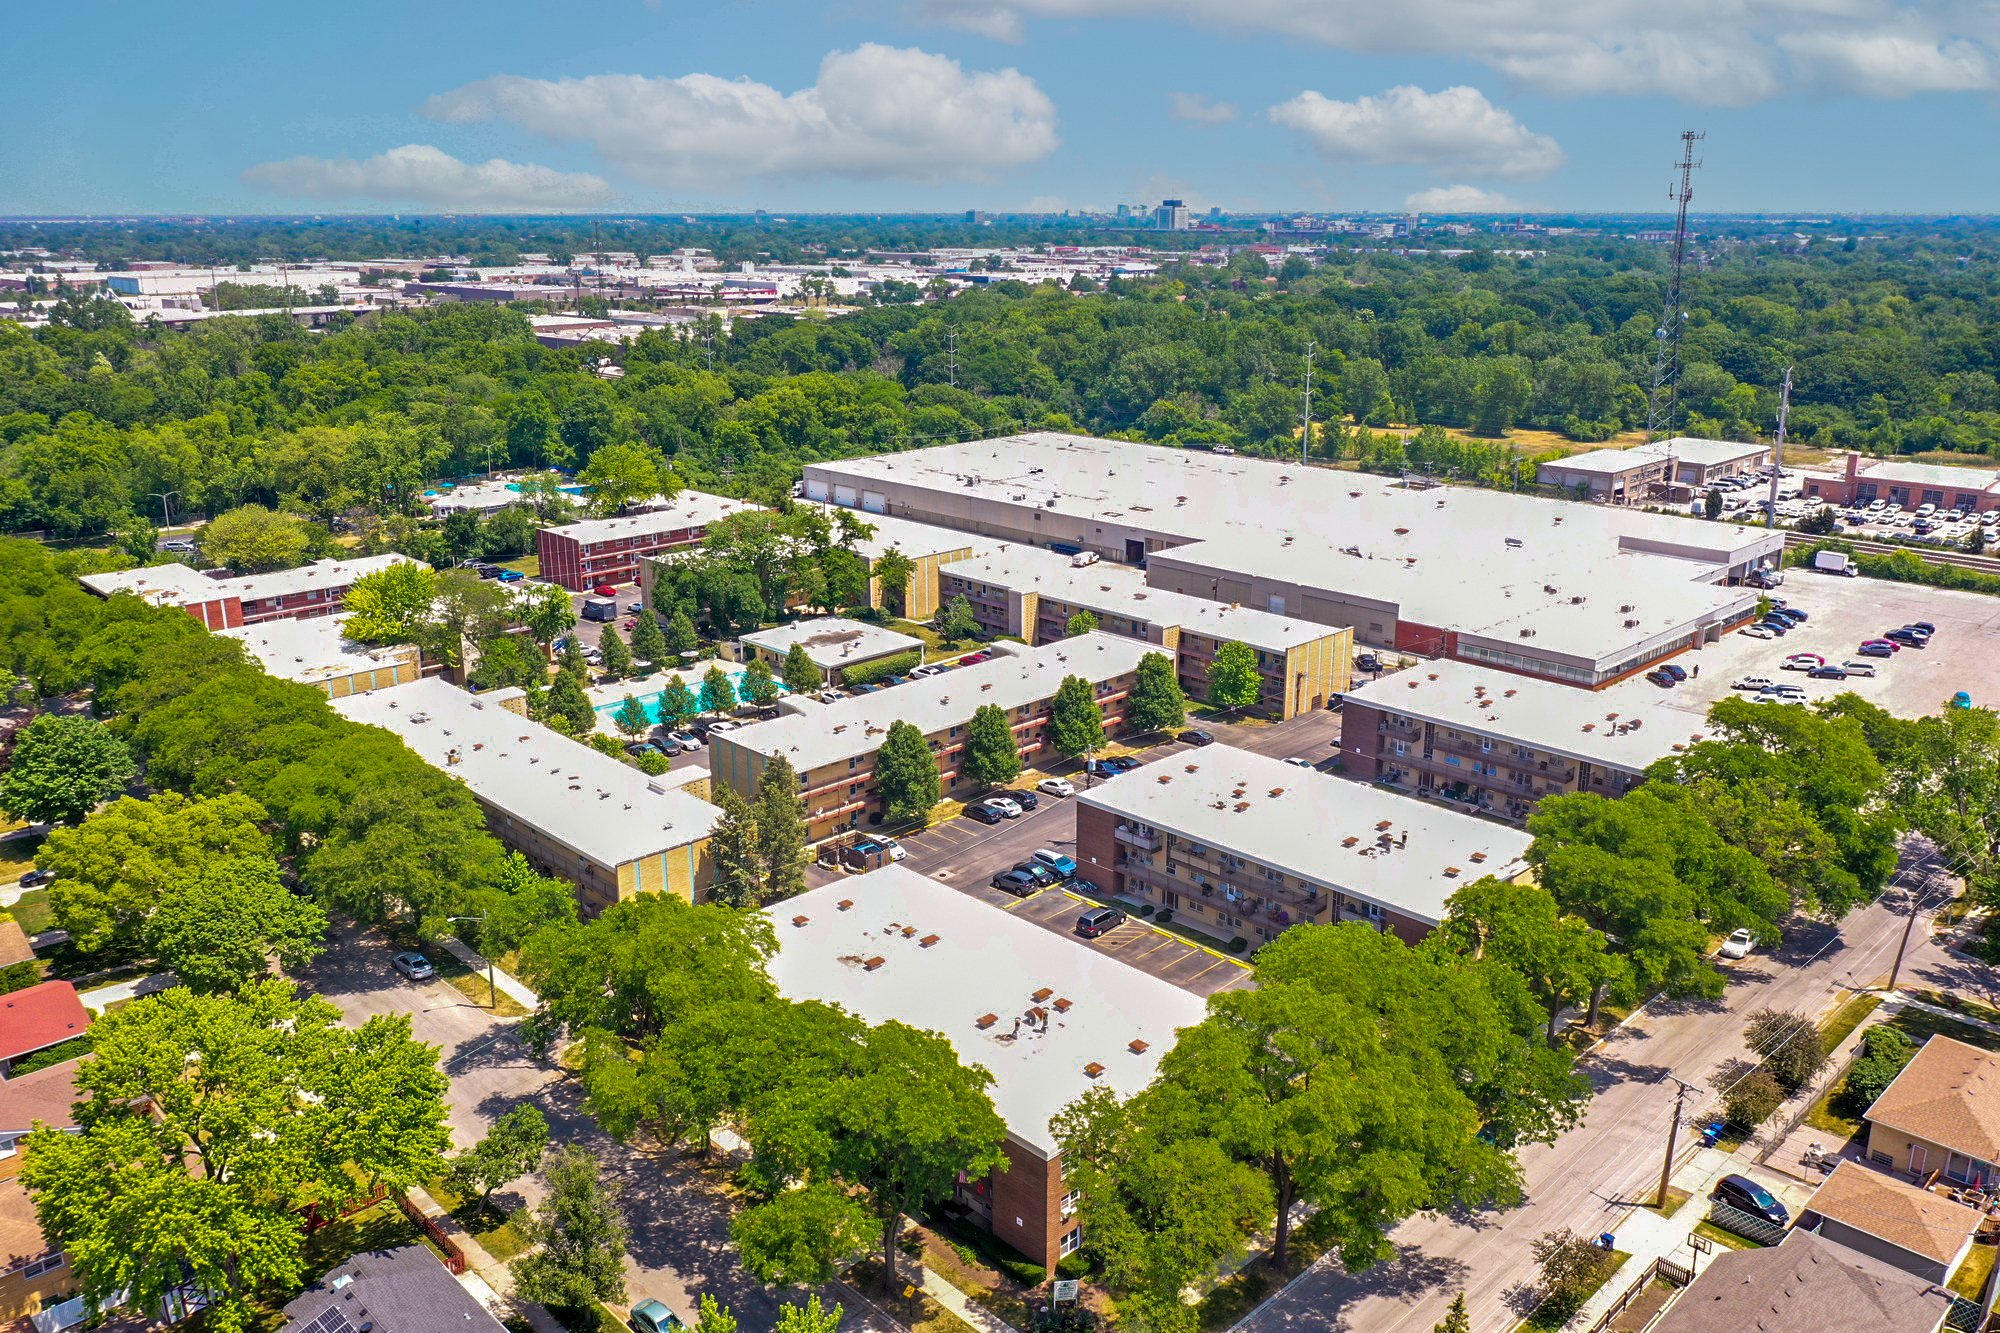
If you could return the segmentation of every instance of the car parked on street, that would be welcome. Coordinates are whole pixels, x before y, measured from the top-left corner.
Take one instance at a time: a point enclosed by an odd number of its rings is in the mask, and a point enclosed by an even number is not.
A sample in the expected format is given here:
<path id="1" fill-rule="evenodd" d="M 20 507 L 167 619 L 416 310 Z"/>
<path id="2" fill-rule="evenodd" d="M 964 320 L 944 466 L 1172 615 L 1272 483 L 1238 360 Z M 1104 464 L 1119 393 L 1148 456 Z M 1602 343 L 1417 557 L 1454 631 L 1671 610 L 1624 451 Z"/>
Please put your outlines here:
<path id="1" fill-rule="evenodd" d="M 1747 928 L 1740 928 L 1731 933 L 1718 950 L 1719 956 L 1730 959 L 1740 959 L 1746 957 L 1754 945 L 1753 933 Z"/>
<path id="2" fill-rule="evenodd" d="M 1040 886 L 1035 877 L 1017 869 L 1011 869 L 995 875 L 990 882 L 992 887 L 1019 897 L 1027 897 L 1038 891 Z"/>
<path id="3" fill-rule="evenodd" d="M 1060 798 L 1066 798 L 1074 795 L 1075 786 L 1067 780 L 1059 777 L 1047 777 L 1037 783 L 1037 789 L 1044 794 Z"/>
<path id="4" fill-rule="evenodd" d="M 634 1333 L 682 1333 L 686 1326 L 680 1318 L 661 1302 L 656 1299 L 649 1299 L 631 1307 L 630 1322 Z"/>
<path id="5" fill-rule="evenodd" d="M 18 882 L 22 888 L 30 888 L 45 884 L 55 879 L 56 872 L 49 869 L 33 869 L 21 875 Z"/>
<path id="6" fill-rule="evenodd" d="M 397 972 L 413 982 L 425 982 L 435 979 L 436 973 L 432 964 L 423 954 L 414 952 L 401 952 L 392 957 L 392 965 Z"/>
<path id="7" fill-rule="evenodd" d="M 1096 938 L 1125 923 L 1128 919 L 1127 915 L 1120 907 L 1100 906 L 1083 912 L 1077 920 L 1076 933 L 1086 938 Z"/>
<path id="8" fill-rule="evenodd" d="M 1779 1227 L 1789 1225 L 1790 1217 L 1788 1210 L 1770 1191 L 1743 1175 L 1731 1174 L 1724 1176 L 1717 1181 L 1711 1197 L 1729 1206 L 1761 1218 Z"/>

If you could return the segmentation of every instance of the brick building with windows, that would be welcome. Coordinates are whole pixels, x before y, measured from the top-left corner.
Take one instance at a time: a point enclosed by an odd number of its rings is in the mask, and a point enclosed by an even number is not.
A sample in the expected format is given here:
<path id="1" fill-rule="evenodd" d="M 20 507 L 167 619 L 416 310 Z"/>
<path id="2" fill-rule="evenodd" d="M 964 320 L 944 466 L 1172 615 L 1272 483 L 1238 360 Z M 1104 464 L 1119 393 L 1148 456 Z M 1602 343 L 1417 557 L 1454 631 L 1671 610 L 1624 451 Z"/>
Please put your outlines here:
<path id="1" fill-rule="evenodd" d="M 180 563 L 83 576 L 81 580 L 90 590 L 104 596 L 130 592 L 157 606 L 180 606 L 212 631 L 286 619 L 308 619 L 335 614 L 343 608 L 346 591 L 360 578 L 401 563 L 420 563 L 398 553 L 344 560 L 325 559 L 292 569 L 256 575 L 213 578 Z"/>
<path id="2" fill-rule="evenodd" d="M 695 491 L 684 491 L 671 501 L 645 513 L 590 520 L 540 530 L 536 535 L 540 577 L 573 592 L 638 581 L 642 559 L 668 551 L 697 546 L 707 534 L 708 526 L 722 518 L 761 508 L 747 502 Z"/>
<path id="3" fill-rule="evenodd" d="M 1047 732 L 1053 698 L 1065 676 L 1078 676 L 1092 684 L 1109 735 L 1122 729 L 1125 703 L 1145 644 L 1096 632 L 1037 649 L 1010 643 L 993 644 L 991 660 L 827 704 L 792 694 L 780 702 L 786 716 L 709 736 L 709 761 L 713 777 L 747 799 L 753 798 L 766 762 L 781 754 L 799 774 L 810 837 L 817 840 L 856 826 L 885 808 L 874 781 L 874 758 L 892 722 L 906 721 L 924 733 L 937 760 L 946 796 L 968 795 L 974 787 L 960 772 L 960 758 L 973 712 L 988 703 L 1006 711 L 1024 763 L 1052 753 Z"/>
<path id="4" fill-rule="evenodd" d="M 1701 714 L 1650 698 L 1621 697 L 1615 709 L 1596 696 L 1529 678 L 1501 675 L 1459 662 L 1438 660 L 1344 691 L 1341 748 L 1346 775 L 1420 796 L 1459 801 L 1481 813 L 1524 821 L 1543 797 L 1585 791 L 1616 797 L 1641 784 L 1646 766 L 1712 733 Z"/>
<path id="5" fill-rule="evenodd" d="M 1804 493 L 1837 506 L 1867 505 L 1877 500 L 1911 509 L 1929 503 L 1940 508 L 1983 513 L 2000 507 L 2000 475 L 1993 470 L 1930 465 L 1892 459 L 1864 460 L 1860 454 L 1848 453 L 1837 475 L 1807 474 L 1804 480 Z"/>
<path id="6" fill-rule="evenodd" d="M 1528 836 L 1500 825 L 1232 747 L 1211 746 L 1144 767 L 1076 795 L 1076 857 L 1083 875 L 1125 901 L 1173 910 L 1178 922 L 1224 941 L 1240 936 L 1254 948 L 1296 924 L 1361 922 L 1415 944 L 1436 927 L 1454 890 L 1487 875 L 1513 880 L 1524 873 Z"/>
<path id="7" fill-rule="evenodd" d="M 1179 1030 L 1205 1018 L 1204 999 L 1075 940 L 1002 911 L 915 872 L 893 865 L 788 899 L 768 909 L 780 948 L 767 967 L 780 993 L 793 1000 L 835 1003 L 873 1025 L 893 1020 L 943 1035 L 965 1065 L 982 1067 L 994 1077 L 988 1092 L 1006 1128 L 1001 1145 L 1008 1169 L 960 1182 L 953 1204 L 958 1212 L 1031 1260 L 1052 1270 L 1082 1244 L 1076 1195 L 1063 1180 L 1060 1150 L 1048 1123 L 1062 1108 L 1096 1086 L 1127 1098 L 1149 1086 Z"/>

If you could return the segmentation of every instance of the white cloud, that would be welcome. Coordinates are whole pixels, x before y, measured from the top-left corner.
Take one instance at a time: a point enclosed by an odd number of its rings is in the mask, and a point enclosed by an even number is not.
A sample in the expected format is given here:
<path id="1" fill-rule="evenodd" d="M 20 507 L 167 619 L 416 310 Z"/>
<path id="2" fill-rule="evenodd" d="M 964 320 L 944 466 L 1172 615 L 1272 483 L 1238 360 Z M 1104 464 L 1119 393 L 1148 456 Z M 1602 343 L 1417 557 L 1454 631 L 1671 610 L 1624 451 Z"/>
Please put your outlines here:
<path id="1" fill-rule="evenodd" d="M 1238 115 L 1238 106 L 1227 103 L 1211 103 L 1206 94 L 1190 94 L 1182 92 L 1171 92 L 1169 96 L 1172 118 L 1208 125 L 1213 125 L 1235 120 Z"/>
<path id="2" fill-rule="evenodd" d="M 346 156 L 329 159 L 303 155 L 253 166 L 241 173 L 240 179 L 289 197 L 321 199 L 367 198 L 372 200 L 405 201 L 463 209 L 511 210 L 537 207 L 570 208 L 603 202 L 612 191 L 601 177 L 585 173 L 563 173 L 541 165 L 516 163 L 496 158 L 477 164 L 464 162 L 430 145 L 409 144 L 358 161 Z"/>
<path id="3" fill-rule="evenodd" d="M 1554 138 L 1527 130 L 1509 111 L 1494 106 L 1475 88 L 1457 85 L 1433 94 L 1405 84 L 1380 95 L 1339 102 L 1309 90 L 1267 112 L 1273 122 L 1305 133 L 1322 159 L 1332 162 L 1424 165 L 1441 174 L 1468 174 L 1515 179 L 1540 179 L 1567 160 Z"/>
<path id="4" fill-rule="evenodd" d="M 1518 213 L 1538 210 L 1501 193 L 1466 184 L 1454 184 L 1425 190 L 1407 195 L 1404 201 L 1404 211 L 1431 214 L 1460 213 Z"/>
<path id="5" fill-rule="evenodd" d="M 1359 52 L 1463 57 L 1480 61 L 1539 92 L 1665 95 L 1708 104 L 1743 105 L 1791 91 L 1893 97 L 1939 90 L 1992 90 L 2000 85 L 2000 9 L 1959 0 L 1690 0 L 1669 6 L 1630 0 L 1353 0 L 912 0 L 916 14 L 1009 40 L 1021 40 L 1022 16 L 1083 17 L 1165 16 L 1224 31 L 1273 31 Z"/>
<path id="6" fill-rule="evenodd" d="M 754 177 L 836 176 L 864 180 L 990 179 L 997 170 L 1033 161 L 1058 147 L 1055 107 L 1030 78 L 1013 69 L 967 74 L 955 60 L 917 50 L 865 44 L 853 51 L 828 53 L 813 86 L 787 95 L 765 84 L 698 73 L 674 78 L 608 74 L 556 81 L 498 75 L 428 99 L 424 114 L 454 123 L 498 118 L 559 141 L 589 140 L 608 163 L 653 187 L 731 189 Z"/>

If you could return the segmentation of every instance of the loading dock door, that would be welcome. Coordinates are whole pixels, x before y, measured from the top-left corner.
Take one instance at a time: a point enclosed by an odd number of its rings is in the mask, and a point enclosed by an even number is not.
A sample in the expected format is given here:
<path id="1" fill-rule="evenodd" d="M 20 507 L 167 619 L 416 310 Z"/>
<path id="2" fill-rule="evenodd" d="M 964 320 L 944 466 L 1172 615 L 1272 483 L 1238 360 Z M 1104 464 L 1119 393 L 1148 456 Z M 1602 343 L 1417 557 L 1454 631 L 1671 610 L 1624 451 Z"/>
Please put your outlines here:
<path id="1" fill-rule="evenodd" d="M 836 484 L 833 489 L 833 500 L 835 504 L 847 507 L 855 507 L 857 503 L 857 492 L 855 487 Z"/>
<path id="2" fill-rule="evenodd" d="M 1144 541 L 1128 539 L 1125 544 L 1126 552 L 1125 559 L 1127 563 L 1144 566 L 1146 553 Z"/>
<path id="3" fill-rule="evenodd" d="M 886 514 L 886 497 L 884 493 L 869 491 L 862 491 L 860 497 L 861 507 L 864 511 L 879 514 Z"/>

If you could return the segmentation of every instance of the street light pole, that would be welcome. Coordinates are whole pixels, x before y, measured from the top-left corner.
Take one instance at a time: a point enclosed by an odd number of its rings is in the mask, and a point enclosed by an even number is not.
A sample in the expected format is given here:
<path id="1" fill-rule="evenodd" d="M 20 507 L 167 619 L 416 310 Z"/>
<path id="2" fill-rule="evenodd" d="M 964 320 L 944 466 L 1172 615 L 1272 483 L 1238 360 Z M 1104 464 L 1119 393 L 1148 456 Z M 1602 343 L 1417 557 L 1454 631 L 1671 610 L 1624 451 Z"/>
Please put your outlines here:
<path id="1" fill-rule="evenodd" d="M 161 500 L 163 508 L 163 526 L 171 527 L 171 520 L 170 499 L 178 496 L 180 492 L 174 491 L 163 493 L 149 493 L 150 498 L 157 498 Z"/>

